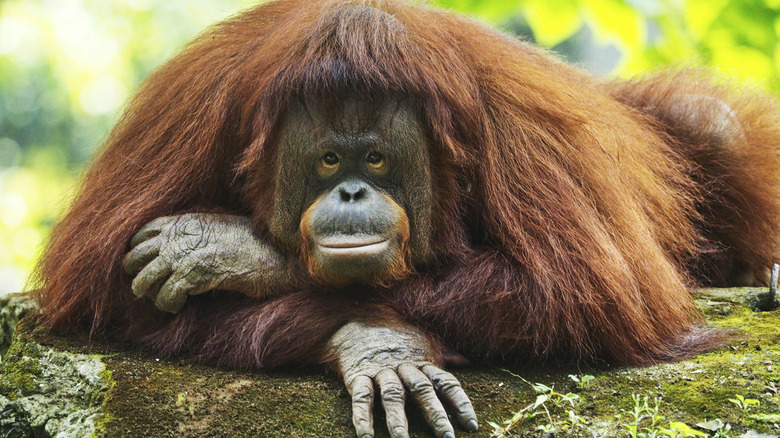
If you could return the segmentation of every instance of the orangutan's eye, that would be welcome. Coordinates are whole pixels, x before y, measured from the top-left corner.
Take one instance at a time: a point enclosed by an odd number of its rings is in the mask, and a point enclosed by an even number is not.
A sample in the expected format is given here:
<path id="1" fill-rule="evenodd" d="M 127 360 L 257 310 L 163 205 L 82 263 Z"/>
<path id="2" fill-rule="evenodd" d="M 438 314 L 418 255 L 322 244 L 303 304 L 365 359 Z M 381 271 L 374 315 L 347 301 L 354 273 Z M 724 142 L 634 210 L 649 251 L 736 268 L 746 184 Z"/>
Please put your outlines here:
<path id="1" fill-rule="evenodd" d="M 376 151 L 371 151 L 366 157 L 365 161 L 368 168 L 372 171 L 376 173 L 383 174 L 386 172 L 386 160 L 384 156 L 380 153 Z"/>
<path id="2" fill-rule="evenodd" d="M 328 151 L 323 155 L 318 163 L 317 167 L 317 171 L 320 177 L 326 177 L 331 176 L 337 172 L 341 160 L 337 154 L 331 151 Z"/>

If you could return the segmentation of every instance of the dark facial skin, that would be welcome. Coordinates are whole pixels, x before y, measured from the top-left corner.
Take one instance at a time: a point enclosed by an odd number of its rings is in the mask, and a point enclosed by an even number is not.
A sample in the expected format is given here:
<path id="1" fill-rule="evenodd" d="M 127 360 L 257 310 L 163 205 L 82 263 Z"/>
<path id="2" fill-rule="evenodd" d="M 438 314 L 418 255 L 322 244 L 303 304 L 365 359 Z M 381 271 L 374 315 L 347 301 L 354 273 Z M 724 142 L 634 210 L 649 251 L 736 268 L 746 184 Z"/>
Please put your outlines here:
<path id="1" fill-rule="evenodd" d="M 280 135 L 279 177 L 277 181 L 276 201 L 271 230 L 284 246 L 299 247 L 311 273 L 320 280 L 337 285 L 358 283 L 385 284 L 406 274 L 412 262 L 425 260 L 429 255 L 431 184 L 426 136 L 412 106 L 407 102 L 389 98 L 362 99 L 348 97 L 331 104 L 297 102 L 291 107 Z"/>
<path id="2" fill-rule="evenodd" d="M 408 219 L 403 209 L 393 200 L 360 179 L 353 178 L 340 183 L 325 195 L 317 199 L 302 217 L 301 226 L 304 236 L 309 236 L 304 245 L 310 271 L 323 280 L 335 284 L 348 284 L 358 282 L 380 282 L 400 277 L 406 272 L 405 249 L 409 235 Z"/>

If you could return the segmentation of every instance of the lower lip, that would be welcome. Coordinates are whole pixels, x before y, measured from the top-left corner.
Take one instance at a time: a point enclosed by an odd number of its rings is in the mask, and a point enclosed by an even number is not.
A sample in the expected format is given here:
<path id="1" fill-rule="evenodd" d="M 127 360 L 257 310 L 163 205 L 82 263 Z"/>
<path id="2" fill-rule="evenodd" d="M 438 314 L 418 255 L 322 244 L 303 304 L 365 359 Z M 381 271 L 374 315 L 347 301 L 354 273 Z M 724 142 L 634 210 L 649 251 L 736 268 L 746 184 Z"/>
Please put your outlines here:
<path id="1" fill-rule="evenodd" d="M 345 246 L 338 247 L 326 246 L 318 244 L 318 247 L 321 253 L 328 255 L 342 257 L 369 256 L 381 253 L 387 249 L 389 245 L 389 240 L 385 240 L 380 242 L 365 245 L 344 247 Z"/>

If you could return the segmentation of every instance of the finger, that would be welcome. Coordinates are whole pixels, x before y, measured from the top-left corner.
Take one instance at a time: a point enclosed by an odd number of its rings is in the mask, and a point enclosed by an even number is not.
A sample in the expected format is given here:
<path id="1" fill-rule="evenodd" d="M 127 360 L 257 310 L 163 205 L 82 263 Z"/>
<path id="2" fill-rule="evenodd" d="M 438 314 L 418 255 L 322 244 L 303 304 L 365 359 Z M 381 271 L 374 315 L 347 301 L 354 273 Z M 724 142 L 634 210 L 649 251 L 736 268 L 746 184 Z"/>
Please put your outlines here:
<path id="1" fill-rule="evenodd" d="M 374 436 L 373 421 L 373 411 L 374 389 L 372 380 L 366 376 L 357 376 L 351 383 L 349 389 L 352 399 L 352 404 L 353 422 L 357 436 L 361 438 L 370 438 Z"/>
<path id="2" fill-rule="evenodd" d="M 397 374 L 392 369 L 384 369 L 378 373 L 375 379 L 379 387 L 383 407 L 385 411 L 388 430 L 392 438 L 408 438 L 408 424 L 404 409 L 405 395 L 405 389 Z"/>
<path id="3" fill-rule="evenodd" d="M 433 384 L 435 390 L 447 404 L 455 410 L 455 414 L 461 426 L 466 430 L 472 432 L 478 430 L 477 416 L 469 399 L 458 380 L 450 373 L 431 365 L 427 365 L 422 368 L 422 372 L 428 377 Z"/>
<path id="4" fill-rule="evenodd" d="M 185 288 L 188 295 L 199 295 L 225 286 L 226 281 L 233 273 L 229 271 L 230 266 L 221 266 L 218 260 L 219 255 L 212 251 L 196 250 L 191 252 L 186 253 L 182 260 L 175 263 L 176 268 L 171 280 L 170 285 L 179 288 Z"/>
<path id="5" fill-rule="evenodd" d="M 398 367 L 398 374 L 401 380 L 423 411 L 424 416 L 430 427 L 434 430 L 434 434 L 438 437 L 445 438 L 455 438 L 454 429 L 450 423 L 445 410 L 437 396 L 432 383 L 430 379 L 414 365 L 405 364 Z"/>
<path id="6" fill-rule="evenodd" d="M 175 216 L 166 216 L 157 218 L 149 222 L 140 228 L 132 238 L 130 243 L 131 247 L 134 247 L 142 242 L 147 240 L 160 234 L 161 228 L 175 219 Z"/>
<path id="7" fill-rule="evenodd" d="M 171 272 L 170 265 L 158 256 L 138 273 L 132 282 L 132 291 L 137 297 L 145 296 L 155 297 L 156 289 Z"/>
<path id="8" fill-rule="evenodd" d="M 133 248 L 123 259 L 123 267 L 126 272 L 131 275 L 136 275 L 150 262 L 156 257 L 158 256 L 160 247 L 159 240 L 155 238 L 150 238 L 150 239 L 142 242 Z"/>
<path id="9" fill-rule="evenodd" d="M 178 277 L 171 275 L 162 285 L 155 299 L 156 306 L 159 310 L 175 314 L 179 312 L 186 302 L 189 293 L 193 288 L 190 282 L 185 278 Z"/>

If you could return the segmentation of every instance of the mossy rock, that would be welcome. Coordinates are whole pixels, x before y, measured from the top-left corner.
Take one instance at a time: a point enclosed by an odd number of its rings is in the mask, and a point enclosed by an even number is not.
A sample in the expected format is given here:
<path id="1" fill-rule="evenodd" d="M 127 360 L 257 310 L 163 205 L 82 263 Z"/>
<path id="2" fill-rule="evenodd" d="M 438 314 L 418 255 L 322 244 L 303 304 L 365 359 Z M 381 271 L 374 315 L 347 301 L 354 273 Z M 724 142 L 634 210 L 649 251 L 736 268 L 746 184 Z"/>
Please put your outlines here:
<path id="1" fill-rule="evenodd" d="M 28 317 L 19 323 L 0 375 L 0 437 L 90 436 L 111 437 L 353 437 L 349 397 L 340 380 L 315 368 L 270 372 L 229 370 L 193 364 L 184 360 L 163 360 L 121 345 L 89 343 L 82 338 L 49 334 Z M 478 366 L 454 371 L 472 400 L 480 420 L 480 431 L 462 436 L 488 437 L 494 434 L 494 426 L 507 427 L 506 420 L 516 419 L 505 436 L 541 437 L 545 432 L 539 427 L 554 431 L 554 436 L 628 436 L 635 422 L 646 437 L 666 429 L 691 430 L 678 436 L 715 436 L 718 425 L 722 436 L 776 436 L 780 431 L 780 311 L 758 312 L 749 309 L 746 296 L 757 291 L 738 289 L 700 290 L 696 302 L 713 325 L 739 330 L 744 336 L 731 344 L 687 361 L 642 368 L 506 370 L 493 366 Z M 413 437 L 430 436 L 426 425 L 413 405 L 408 410 Z M 387 437 L 380 412 L 375 420 L 377 437 Z M 636 423 L 633 412 L 647 401 L 648 407 L 636 415 L 647 417 Z M 568 375 L 596 377 L 580 385 Z M 6 298 L 0 305 L 13 306 Z"/>

